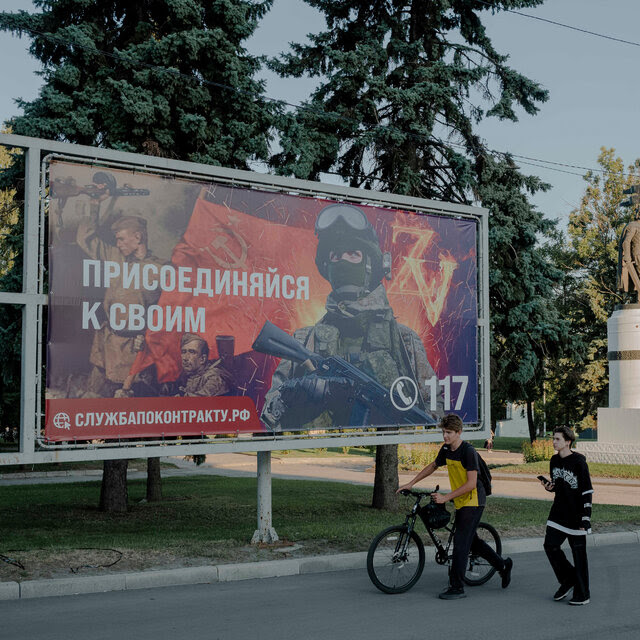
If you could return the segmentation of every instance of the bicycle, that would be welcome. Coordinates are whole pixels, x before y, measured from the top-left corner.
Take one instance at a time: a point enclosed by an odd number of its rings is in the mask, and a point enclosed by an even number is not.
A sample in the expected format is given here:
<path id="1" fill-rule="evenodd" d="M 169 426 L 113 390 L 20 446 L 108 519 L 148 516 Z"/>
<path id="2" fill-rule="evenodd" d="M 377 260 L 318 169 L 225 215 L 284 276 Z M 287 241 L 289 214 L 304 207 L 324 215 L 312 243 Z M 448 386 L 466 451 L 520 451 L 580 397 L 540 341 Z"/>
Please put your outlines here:
<path id="1" fill-rule="evenodd" d="M 438 491 L 439 486 L 432 492 L 419 492 L 404 490 L 400 493 L 405 496 L 414 496 L 416 500 L 404 524 L 391 526 L 378 534 L 369 547 L 367 558 L 367 570 L 370 578 L 374 585 L 383 592 L 391 594 L 402 593 L 414 586 L 422 574 L 425 563 L 425 550 L 422 540 L 415 530 L 416 518 L 421 515 L 427 531 L 436 549 L 435 560 L 438 565 L 449 565 L 452 559 L 450 551 L 455 530 L 455 518 L 451 522 L 451 516 L 445 507 L 440 513 L 447 513 L 442 522 L 433 522 L 433 516 L 420 506 L 422 499 Z M 463 580 L 468 586 L 478 586 L 484 584 L 496 573 L 496 569 L 485 559 L 471 552 Z M 479 522 L 476 534 L 500 556 L 502 549 L 501 539 L 494 527 L 484 522 Z M 445 544 L 433 531 L 438 528 L 443 528 L 450 533 Z"/>

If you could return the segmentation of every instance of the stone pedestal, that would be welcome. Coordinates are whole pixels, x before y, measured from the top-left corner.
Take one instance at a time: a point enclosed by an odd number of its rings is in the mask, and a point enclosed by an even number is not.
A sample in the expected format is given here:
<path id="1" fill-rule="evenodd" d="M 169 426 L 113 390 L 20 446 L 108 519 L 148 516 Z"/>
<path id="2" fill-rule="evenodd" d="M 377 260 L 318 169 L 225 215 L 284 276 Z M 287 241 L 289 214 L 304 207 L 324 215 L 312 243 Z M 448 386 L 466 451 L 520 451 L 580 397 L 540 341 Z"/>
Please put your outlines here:
<path id="1" fill-rule="evenodd" d="M 640 408 L 640 304 L 618 305 L 607 324 L 609 379 L 609 408 Z"/>
<path id="2" fill-rule="evenodd" d="M 609 402 L 609 408 L 598 408 L 598 443 L 578 443 L 577 449 L 586 455 L 588 461 L 598 462 L 640 464 L 640 304 L 618 305 L 608 322 Z"/>
<path id="3" fill-rule="evenodd" d="M 622 464 L 640 464 L 640 408 L 598 408 L 598 437 L 596 443 L 578 441 L 577 450 L 585 455 L 588 461 Z"/>

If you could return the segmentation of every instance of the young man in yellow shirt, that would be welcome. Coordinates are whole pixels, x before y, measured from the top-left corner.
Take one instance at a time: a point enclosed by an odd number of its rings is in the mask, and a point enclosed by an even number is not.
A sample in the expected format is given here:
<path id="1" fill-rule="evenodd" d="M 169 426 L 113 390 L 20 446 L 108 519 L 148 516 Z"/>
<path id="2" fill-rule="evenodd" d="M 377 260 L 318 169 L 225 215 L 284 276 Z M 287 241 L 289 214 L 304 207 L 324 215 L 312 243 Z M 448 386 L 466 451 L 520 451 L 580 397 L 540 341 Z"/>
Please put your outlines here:
<path id="1" fill-rule="evenodd" d="M 475 534 L 486 503 L 486 493 L 483 485 L 478 476 L 479 466 L 477 453 L 471 444 L 463 441 L 461 437 L 463 426 L 462 420 L 456 415 L 451 414 L 444 417 L 440 424 L 443 434 L 444 443 L 435 460 L 419 472 L 412 481 L 402 486 L 398 490 L 411 489 L 416 483 L 432 474 L 438 467 L 447 466 L 451 488 L 451 492 L 445 495 L 438 493 L 432 494 L 432 500 L 438 504 L 453 501 L 456 508 L 456 526 L 454 541 L 453 557 L 449 575 L 449 587 L 438 596 L 442 599 L 457 599 L 466 597 L 463 579 L 470 550 L 485 559 L 497 569 L 502 579 L 502 587 L 506 588 L 510 582 L 513 563 L 511 558 L 502 558 Z"/>

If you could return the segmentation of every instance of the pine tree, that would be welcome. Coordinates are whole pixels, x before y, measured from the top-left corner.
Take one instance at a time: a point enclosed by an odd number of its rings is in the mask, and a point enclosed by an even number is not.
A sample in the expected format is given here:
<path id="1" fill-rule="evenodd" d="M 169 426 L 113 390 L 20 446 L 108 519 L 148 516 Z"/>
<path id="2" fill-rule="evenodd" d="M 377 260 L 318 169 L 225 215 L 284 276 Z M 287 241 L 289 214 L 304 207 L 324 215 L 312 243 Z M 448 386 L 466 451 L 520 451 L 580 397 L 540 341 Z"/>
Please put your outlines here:
<path id="1" fill-rule="evenodd" d="M 81 0 L 34 0 L 41 13 L 0 14 L 0 28 L 29 37 L 32 41 L 30 52 L 43 63 L 43 86 L 33 102 L 17 101 L 25 113 L 10 120 L 14 133 L 237 168 L 247 168 L 249 160 L 267 158 L 274 107 L 262 98 L 263 83 L 255 78 L 260 62 L 246 53 L 242 43 L 251 35 L 272 1 L 254 2 L 247 0 L 144 0 L 134 3 L 118 0 L 104 2 Z"/>
<path id="2" fill-rule="evenodd" d="M 247 53 L 242 43 L 254 32 L 261 16 L 268 10 L 273 0 L 140 0 L 134 3 L 121 0 L 33 0 L 40 13 L 0 13 L 0 28 L 31 38 L 30 52 L 42 63 L 43 84 L 38 97 L 31 102 L 17 101 L 24 113 L 9 121 L 14 134 L 31 136 L 242 169 L 248 168 L 251 160 L 266 160 L 276 106 L 263 98 L 263 82 L 255 78 L 261 62 Z M 120 461 L 106 462 L 100 504 L 104 510 L 126 510 L 126 465 Z M 15 226 L 17 236 L 22 225 L 20 220 Z M 19 387 L 19 377 L 13 378 L 12 384 Z M 17 333 L 13 343 L 19 345 Z"/>
<path id="3" fill-rule="evenodd" d="M 537 429 L 534 419 L 533 403 L 544 396 L 542 384 L 547 363 L 561 357 L 563 350 L 574 344 L 570 341 L 568 322 L 555 304 L 555 291 L 562 279 L 562 272 L 552 259 L 549 246 L 538 246 L 538 235 L 545 237 L 551 242 L 554 238 L 554 223 L 545 218 L 528 203 L 526 193 L 534 192 L 540 185 L 536 178 L 524 177 L 508 158 L 498 162 L 485 158 L 478 188 L 478 196 L 484 206 L 489 207 L 491 215 L 489 237 L 490 300 L 492 352 L 491 385 L 492 405 L 497 406 L 512 402 L 526 406 L 530 440 L 536 440 Z"/>
<path id="4" fill-rule="evenodd" d="M 281 151 L 271 159 L 278 173 L 315 180 L 324 172 L 337 172 L 350 186 L 463 203 L 479 202 L 490 209 L 491 297 L 495 381 L 498 388 L 510 388 L 515 396 L 532 400 L 539 392 L 533 385 L 545 349 L 564 332 L 561 319 L 545 320 L 548 310 L 544 300 L 557 273 L 537 253 L 537 237 L 550 231 L 551 226 L 529 203 L 527 195 L 548 187 L 538 180 L 522 175 L 509 157 L 490 153 L 475 129 L 484 118 L 516 121 L 519 109 L 532 116 L 549 96 L 544 88 L 508 66 L 508 57 L 496 51 L 482 22 L 481 13 L 539 5 L 544 0 L 368 0 L 304 0 L 324 14 L 327 29 L 310 37 L 310 44 L 293 44 L 290 52 L 271 62 L 271 67 L 285 77 L 317 76 L 319 83 L 304 108 L 282 117 Z M 386 481 L 374 487 L 374 506 L 393 506 L 397 475 L 392 456 L 384 455 Z"/>

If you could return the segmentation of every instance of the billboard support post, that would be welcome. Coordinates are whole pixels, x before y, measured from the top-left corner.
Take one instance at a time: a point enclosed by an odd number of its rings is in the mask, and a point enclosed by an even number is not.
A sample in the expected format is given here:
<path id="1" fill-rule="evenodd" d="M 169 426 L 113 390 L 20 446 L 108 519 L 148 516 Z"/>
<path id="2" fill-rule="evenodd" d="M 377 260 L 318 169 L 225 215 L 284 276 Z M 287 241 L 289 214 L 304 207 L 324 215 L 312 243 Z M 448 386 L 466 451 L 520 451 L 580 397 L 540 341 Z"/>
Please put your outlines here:
<path id="1" fill-rule="evenodd" d="M 258 529 L 254 532 L 251 543 L 253 544 L 264 543 L 273 543 L 279 540 L 278 536 L 272 525 L 272 503 L 271 480 L 271 451 L 258 451 L 257 456 L 257 523 Z"/>
<path id="2" fill-rule="evenodd" d="M 39 373 L 37 365 L 38 335 L 38 296 L 40 292 L 39 263 L 39 249 L 40 165 L 40 156 L 39 149 L 26 149 L 25 154 L 25 202 L 23 264 L 23 298 L 27 299 L 22 309 L 22 339 L 21 384 L 20 443 L 20 453 L 24 454 L 33 450 L 36 429 L 39 419 L 37 412 L 37 380 Z"/>

